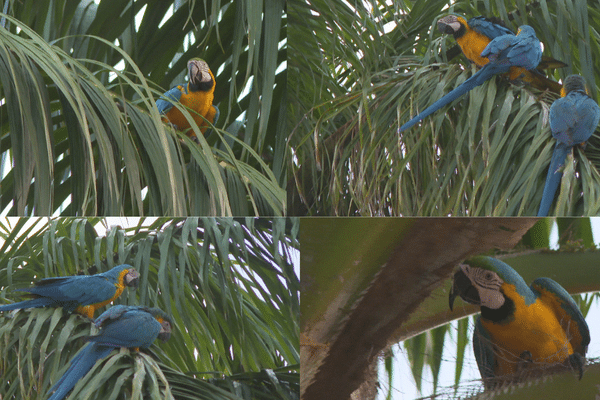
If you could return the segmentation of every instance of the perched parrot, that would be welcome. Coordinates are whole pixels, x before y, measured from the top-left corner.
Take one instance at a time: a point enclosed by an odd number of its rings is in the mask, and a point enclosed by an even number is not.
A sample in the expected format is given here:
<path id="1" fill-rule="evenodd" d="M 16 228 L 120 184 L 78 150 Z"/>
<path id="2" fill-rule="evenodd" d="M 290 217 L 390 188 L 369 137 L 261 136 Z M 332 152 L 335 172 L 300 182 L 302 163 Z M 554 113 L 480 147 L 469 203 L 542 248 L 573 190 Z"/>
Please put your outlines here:
<path id="1" fill-rule="evenodd" d="M 139 273 L 130 265 L 124 264 L 115 267 L 106 272 L 93 275 L 83 275 L 49 278 L 43 279 L 30 288 L 15 290 L 27 292 L 33 299 L 0 306 L 0 311 L 4 311 L 27 308 L 56 307 L 62 307 L 70 312 L 74 311 L 93 319 L 96 310 L 120 297 L 126 285 L 136 287 L 139 280 Z"/>
<path id="2" fill-rule="evenodd" d="M 167 98 L 175 102 L 178 102 L 192 110 L 190 113 L 203 134 L 204 134 L 208 127 L 206 120 L 213 124 L 218 120 L 220 113 L 218 108 L 213 104 L 215 85 L 215 78 L 206 61 L 199 58 L 193 58 L 187 62 L 189 82 L 186 86 L 179 85 L 164 93 L 163 97 Z M 176 129 L 184 131 L 190 128 L 190 124 L 181 111 L 170 102 L 161 98 L 156 101 L 159 112 L 164 115 L 163 120 L 167 121 L 174 125 Z M 187 135 L 193 139 L 198 140 L 191 129 L 187 131 Z"/>
<path id="3" fill-rule="evenodd" d="M 438 30 L 446 34 L 452 34 L 463 53 L 470 61 L 481 67 L 488 63 L 488 59 L 480 55 L 490 41 L 499 36 L 506 35 L 514 35 L 514 32 L 494 20 L 486 18 L 482 16 L 472 18 L 467 21 L 464 17 L 452 14 L 437 20 Z M 529 71 L 521 68 L 513 67 L 509 72 L 509 77 L 512 81 L 522 75 L 522 80 L 541 90 L 549 89 L 559 94 L 562 86 L 558 83 L 547 78 L 540 70 L 543 67 L 561 68 L 567 65 L 550 57 L 542 56 L 542 59 L 537 68 Z"/>
<path id="4" fill-rule="evenodd" d="M 63 399 L 76 384 L 78 380 L 87 374 L 97 361 L 107 357 L 112 350 L 122 347 L 133 348 L 148 348 L 157 337 L 164 342 L 170 338 L 172 322 L 168 315 L 158 308 L 150 308 L 138 306 L 131 306 L 117 305 L 102 313 L 93 323 L 101 330 L 97 336 L 92 336 L 85 338 L 89 343 L 85 345 L 71 361 L 70 366 L 64 374 L 49 391 L 49 394 L 54 392 L 48 400 L 56 400 Z"/>
<path id="5" fill-rule="evenodd" d="M 557 141 L 551 160 L 538 213 L 538 216 L 547 216 L 556 192 L 562 177 L 562 168 L 568 154 L 573 146 L 586 142 L 593 133 L 600 119 L 600 108 L 587 92 L 584 78 L 578 75 L 571 75 L 565 79 L 561 97 L 554 102 L 550 109 L 550 126 L 553 136 Z"/>
<path id="6" fill-rule="evenodd" d="M 585 356 L 590 339 L 589 329 L 585 320 L 573 299 L 566 290 L 550 278 L 536 278 L 529 288 L 522 277 L 506 263 L 494 258 L 480 256 L 468 260 L 455 272 L 449 298 L 450 309 L 452 309 L 454 300 L 458 295 L 468 303 L 479 305 L 482 311 L 476 321 L 473 342 L 474 351 L 479 370 L 486 388 L 502 382 L 503 376 L 517 373 L 526 369 L 541 368 L 557 364 L 569 366 L 577 371 L 581 380 Z M 511 380 L 510 376 L 503 379 Z"/>
<path id="7" fill-rule="evenodd" d="M 528 70 L 535 69 L 540 62 L 542 53 L 539 40 L 537 38 L 533 29 L 530 26 L 524 25 L 519 28 L 517 35 L 509 34 L 499 36 L 493 39 L 485 48 L 479 56 L 488 58 L 489 62 L 487 63 L 478 71 L 459 86 L 434 103 L 401 127 L 399 131 L 403 131 L 408 129 L 434 112 L 488 80 L 495 75 L 505 73 L 515 67 L 519 67 Z"/>

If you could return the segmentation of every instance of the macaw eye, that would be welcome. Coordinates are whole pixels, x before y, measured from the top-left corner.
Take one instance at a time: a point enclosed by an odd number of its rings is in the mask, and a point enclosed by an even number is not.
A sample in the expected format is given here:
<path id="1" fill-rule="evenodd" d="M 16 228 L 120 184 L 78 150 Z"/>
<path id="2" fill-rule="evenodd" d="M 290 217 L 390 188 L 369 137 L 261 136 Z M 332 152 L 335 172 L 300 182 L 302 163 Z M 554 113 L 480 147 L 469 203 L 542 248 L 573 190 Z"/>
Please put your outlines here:
<path id="1" fill-rule="evenodd" d="M 484 273 L 486 274 L 484 275 L 486 280 L 492 280 L 493 276 L 493 274 L 492 273 L 488 271 L 489 272 Z"/>

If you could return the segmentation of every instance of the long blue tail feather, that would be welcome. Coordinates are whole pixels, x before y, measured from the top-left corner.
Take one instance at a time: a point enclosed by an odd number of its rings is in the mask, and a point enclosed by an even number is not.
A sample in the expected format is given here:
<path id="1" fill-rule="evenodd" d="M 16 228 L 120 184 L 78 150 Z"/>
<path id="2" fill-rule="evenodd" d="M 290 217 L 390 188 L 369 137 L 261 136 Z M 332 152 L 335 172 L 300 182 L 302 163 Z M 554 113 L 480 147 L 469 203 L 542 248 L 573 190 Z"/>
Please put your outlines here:
<path id="1" fill-rule="evenodd" d="M 0 306 L 0 311 L 8 311 L 17 309 L 38 308 L 45 307 L 50 305 L 54 303 L 54 301 L 50 299 L 46 298 L 38 298 Z"/>
<path id="2" fill-rule="evenodd" d="M 49 391 L 49 393 L 55 392 L 47 400 L 62 400 L 75 386 L 78 381 L 89 372 L 96 362 L 96 361 L 105 357 L 115 348 L 112 347 L 104 346 L 93 343 L 88 343 L 83 350 L 78 353 L 71 362 L 70 367 Z"/>
<path id="3" fill-rule="evenodd" d="M 542 198 L 537 216 L 540 217 L 547 216 L 555 196 L 556 191 L 560 183 L 563 174 L 560 167 L 563 165 L 569 151 L 572 148 L 561 142 L 557 142 L 552 157 L 545 184 Z"/>
<path id="4" fill-rule="evenodd" d="M 439 109 L 465 94 L 474 88 L 481 85 L 486 81 L 496 74 L 506 72 L 509 68 L 505 65 L 492 63 L 490 62 L 459 86 L 448 93 L 402 126 L 399 131 L 405 131 L 417 123 L 430 115 Z"/>

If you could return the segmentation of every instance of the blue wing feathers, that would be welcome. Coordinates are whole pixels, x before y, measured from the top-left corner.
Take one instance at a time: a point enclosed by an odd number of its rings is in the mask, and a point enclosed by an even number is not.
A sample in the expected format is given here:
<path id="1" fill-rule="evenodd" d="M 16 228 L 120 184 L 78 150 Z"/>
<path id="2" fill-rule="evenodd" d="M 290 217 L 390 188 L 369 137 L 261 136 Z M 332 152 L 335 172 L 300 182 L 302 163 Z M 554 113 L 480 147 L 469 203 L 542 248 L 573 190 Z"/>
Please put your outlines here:
<path id="1" fill-rule="evenodd" d="M 173 102 L 177 102 L 180 100 L 182 93 L 181 89 L 177 86 L 164 93 L 163 96 L 173 101 Z M 172 102 L 159 98 L 156 103 L 158 109 L 161 114 L 167 113 L 173 106 Z"/>
<path id="2" fill-rule="evenodd" d="M 484 16 L 479 16 L 469 19 L 467 22 L 470 28 L 484 35 L 490 39 L 493 39 L 499 36 L 506 35 L 514 35 L 513 31 L 505 27 L 488 20 Z"/>
<path id="3" fill-rule="evenodd" d="M 125 264 L 117 266 L 106 272 L 94 275 L 84 275 L 50 278 L 43 279 L 30 288 L 16 289 L 16 291 L 26 292 L 36 298 L 31 300 L 0 306 L 0 311 L 5 311 L 19 308 L 58 307 L 63 307 L 69 311 L 73 311 L 80 305 L 87 305 L 99 303 L 111 298 L 115 295 L 117 280 L 121 271 L 131 266 Z"/>
<path id="4" fill-rule="evenodd" d="M 117 320 L 102 325 L 102 334 L 94 337 L 90 337 L 89 340 L 96 343 L 114 347 L 149 347 L 156 338 L 161 330 L 161 325 L 145 308 L 125 311 Z"/>
<path id="5" fill-rule="evenodd" d="M 97 275 L 91 276 L 75 276 L 36 286 L 23 290 L 32 294 L 52 299 L 58 304 L 72 302 L 83 305 L 93 304 L 101 302 L 114 296 L 116 290 L 115 283 L 110 281 L 105 277 Z"/>
<path id="6" fill-rule="evenodd" d="M 112 320 L 118 319 L 122 315 L 126 312 L 140 307 L 138 306 L 117 305 L 110 308 L 100 315 L 94 322 L 95 326 L 99 328 L 105 324 L 107 324 Z"/>
<path id="7" fill-rule="evenodd" d="M 219 108 L 215 105 L 211 106 L 215 109 L 215 115 L 213 123 L 213 125 L 216 124 L 220 116 L 220 112 Z"/>
<path id="8" fill-rule="evenodd" d="M 489 334 L 481 322 L 481 317 L 478 316 L 475 323 L 475 327 L 473 335 L 473 348 L 479 370 L 483 379 L 492 378 L 496 375 L 494 371 L 495 358 Z"/>

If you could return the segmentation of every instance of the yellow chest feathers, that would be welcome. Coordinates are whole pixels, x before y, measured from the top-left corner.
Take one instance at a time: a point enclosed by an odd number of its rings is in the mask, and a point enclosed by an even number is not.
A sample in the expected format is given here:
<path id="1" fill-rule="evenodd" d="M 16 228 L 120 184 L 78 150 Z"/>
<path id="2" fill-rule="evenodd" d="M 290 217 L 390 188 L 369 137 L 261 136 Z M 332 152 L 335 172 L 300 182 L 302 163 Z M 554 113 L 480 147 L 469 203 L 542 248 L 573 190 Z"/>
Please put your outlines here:
<path id="1" fill-rule="evenodd" d="M 457 42 L 461 48 L 466 57 L 477 65 L 479 66 L 483 66 L 489 62 L 488 58 L 479 56 L 485 48 L 490 41 L 486 36 L 475 31 L 470 29 L 469 28 L 464 35 L 457 39 Z"/>
<path id="2" fill-rule="evenodd" d="M 526 305 L 523 298 L 517 294 L 514 285 L 503 285 L 504 293 L 515 302 L 515 312 L 514 319 L 504 324 L 493 323 L 487 320 L 482 319 L 482 323 L 490 335 L 498 359 L 508 361 L 507 363 L 499 363 L 500 368 L 507 370 L 500 373 L 511 373 L 513 368 L 517 363 L 521 354 L 526 351 L 531 352 L 533 363 L 555 363 L 564 361 L 569 355 L 573 353 L 573 349 L 566 334 L 552 308 L 543 303 L 538 298 L 534 304 Z"/>
<path id="3" fill-rule="evenodd" d="M 202 117 L 203 116 L 211 122 L 214 115 L 210 118 L 209 114 L 212 107 L 212 103 L 214 98 L 214 85 L 213 89 L 207 92 L 198 91 L 185 93 L 185 92 L 182 86 L 177 87 L 183 92 L 179 101 L 183 105 L 194 111 L 190 113 L 197 125 L 202 127 L 206 125 L 206 123 Z M 181 129 L 185 129 L 191 127 L 185 117 L 177 107 L 172 107 L 166 114 L 166 116 L 170 122 Z M 203 133 L 206 129 L 202 129 Z"/>

